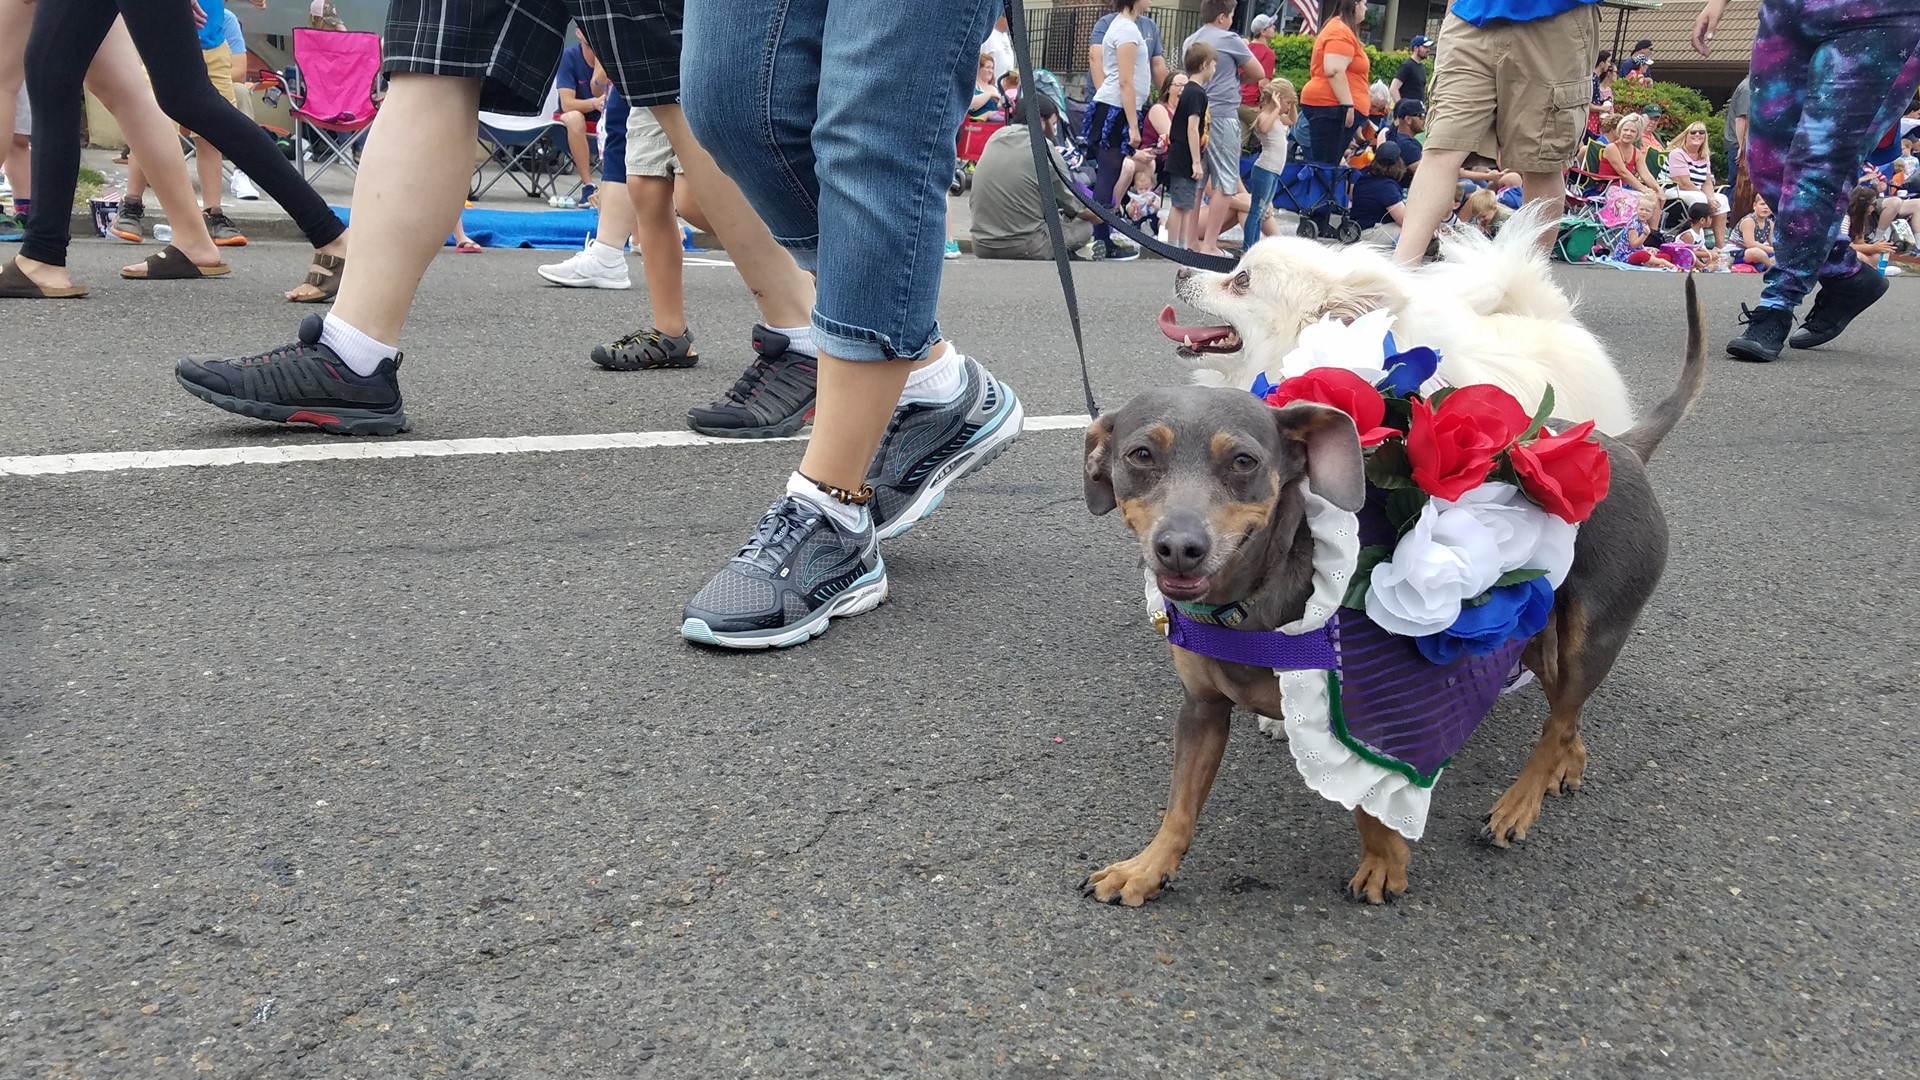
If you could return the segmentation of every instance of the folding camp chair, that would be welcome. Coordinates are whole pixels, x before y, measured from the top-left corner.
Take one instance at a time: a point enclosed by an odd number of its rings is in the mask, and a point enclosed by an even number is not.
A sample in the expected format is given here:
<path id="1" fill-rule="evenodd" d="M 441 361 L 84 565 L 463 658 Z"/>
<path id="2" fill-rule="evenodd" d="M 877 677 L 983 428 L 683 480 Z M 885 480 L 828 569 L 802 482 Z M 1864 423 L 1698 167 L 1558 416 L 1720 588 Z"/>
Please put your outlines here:
<path id="1" fill-rule="evenodd" d="M 380 35 L 366 32 L 330 31 L 296 27 L 292 31 L 295 84 L 289 88 L 296 154 L 304 177 L 313 181 L 337 163 L 357 172 L 354 148 L 379 109 L 378 81 L 381 63 Z M 316 166 L 309 174 L 308 165 Z"/>
<path id="2" fill-rule="evenodd" d="M 538 112 L 531 115 L 519 115 L 482 111 L 479 115 L 479 139 L 488 156 L 476 166 L 470 188 L 470 199 L 480 199 L 503 178 L 509 178 L 531 199 L 557 193 L 563 166 L 570 159 L 565 151 L 565 127 L 554 119 L 559 109 L 558 85 L 550 88 L 547 98 Z M 499 168 L 490 178 L 486 177 L 489 164 Z"/>
<path id="3" fill-rule="evenodd" d="M 1613 179 L 1601 175 L 1604 148 L 1609 144 L 1604 137 L 1593 137 L 1582 144 L 1579 157 L 1565 173 L 1566 189 L 1566 216 L 1593 223 L 1595 245 L 1611 250 L 1623 230 L 1623 226 L 1609 224 L 1601 218 L 1606 204 L 1608 188 L 1614 183 Z"/>

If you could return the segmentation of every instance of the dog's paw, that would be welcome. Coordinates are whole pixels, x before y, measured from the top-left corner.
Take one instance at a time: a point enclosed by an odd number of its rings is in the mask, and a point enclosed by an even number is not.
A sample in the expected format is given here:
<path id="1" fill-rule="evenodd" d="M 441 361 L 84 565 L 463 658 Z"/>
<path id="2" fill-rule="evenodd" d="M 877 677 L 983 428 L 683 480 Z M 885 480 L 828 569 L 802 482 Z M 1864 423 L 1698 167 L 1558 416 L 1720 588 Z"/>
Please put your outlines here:
<path id="1" fill-rule="evenodd" d="M 1537 822 L 1542 810 L 1542 800 L 1547 795 L 1562 796 L 1577 791 L 1582 783 L 1585 760 L 1585 748 L 1577 745 L 1568 752 L 1538 768 L 1532 760 L 1518 780 L 1497 800 L 1489 814 L 1483 820 L 1481 838 L 1495 847 L 1506 848 L 1512 843 L 1526 840 L 1529 831 Z"/>
<path id="2" fill-rule="evenodd" d="M 1359 869 L 1348 883 L 1345 892 L 1350 899 L 1376 905 L 1392 901 L 1407 890 L 1408 884 L 1405 863 L 1382 856 L 1363 855 Z"/>
<path id="3" fill-rule="evenodd" d="M 1170 883 L 1173 874 L 1158 861 L 1138 857 L 1113 864 L 1089 874 L 1080 884 L 1081 893 L 1103 903 L 1137 907 L 1158 896 Z"/>

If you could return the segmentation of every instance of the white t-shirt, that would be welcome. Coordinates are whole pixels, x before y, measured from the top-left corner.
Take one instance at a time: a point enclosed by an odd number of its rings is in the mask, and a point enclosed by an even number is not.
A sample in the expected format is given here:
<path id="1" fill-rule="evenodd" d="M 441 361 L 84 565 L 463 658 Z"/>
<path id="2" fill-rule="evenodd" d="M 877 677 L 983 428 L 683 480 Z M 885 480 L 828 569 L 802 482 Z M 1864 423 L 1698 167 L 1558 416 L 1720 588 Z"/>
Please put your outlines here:
<path id="1" fill-rule="evenodd" d="M 1287 163 L 1288 149 L 1288 139 L 1287 126 L 1283 120 L 1276 117 L 1272 125 L 1261 137 L 1261 150 L 1254 166 L 1278 175 L 1283 172 Z"/>
<path id="2" fill-rule="evenodd" d="M 980 52 L 992 57 L 994 78 L 996 82 L 1009 71 L 1017 68 L 1017 62 L 1009 33 L 994 29 L 980 48 Z"/>
<path id="3" fill-rule="evenodd" d="M 1143 108 L 1151 89 L 1151 74 L 1149 49 L 1135 19 L 1116 17 L 1109 26 L 1102 43 L 1104 78 L 1093 100 L 1118 107 L 1122 106 L 1119 62 L 1119 47 L 1126 42 L 1134 43 L 1133 85 L 1136 111 Z"/>

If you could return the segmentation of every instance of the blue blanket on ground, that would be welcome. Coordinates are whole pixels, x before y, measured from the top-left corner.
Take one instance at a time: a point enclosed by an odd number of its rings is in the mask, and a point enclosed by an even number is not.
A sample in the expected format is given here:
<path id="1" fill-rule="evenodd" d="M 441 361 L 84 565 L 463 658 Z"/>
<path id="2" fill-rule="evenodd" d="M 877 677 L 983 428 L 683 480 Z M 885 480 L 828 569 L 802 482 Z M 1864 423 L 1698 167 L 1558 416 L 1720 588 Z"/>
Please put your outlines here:
<path id="1" fill-rule="evenodd" d="M 595 209 L 519 211 L 472 208 L 463 211 L 461 221 L 466 233 L 484 247 L 578 250 L 597 232 L 598 213 Z M 335 205 L 334 210 L 341 220 L 350 224 L 350 209 Z"/>

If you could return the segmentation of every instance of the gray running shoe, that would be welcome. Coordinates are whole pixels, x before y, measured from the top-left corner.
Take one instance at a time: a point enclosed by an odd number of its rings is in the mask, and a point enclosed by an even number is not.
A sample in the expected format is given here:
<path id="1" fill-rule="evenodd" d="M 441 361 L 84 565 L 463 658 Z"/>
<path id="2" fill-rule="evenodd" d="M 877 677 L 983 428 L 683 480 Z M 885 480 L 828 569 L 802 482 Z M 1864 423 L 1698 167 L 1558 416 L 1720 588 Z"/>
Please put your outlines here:
<path id="1" fill-rule="evenodd" d="M 248 239 L 240 231 L 231 219 L 222 210 L 204 210 L 203 214 L 210 236 L 216 245 L 222 247 L 247 245 Z"/>
<path id="2" fill-rule="evenodd" d="M 109 227 L 109 234 L 130 243 L 143 243 L 147 240 L 144 219 L 144 205 L 140 200 L 123 199 Z"/>
<path id="3" fill-rule="evenodd" d="M 878 539 L 892 539 L 905 533 L 939 506 L 949 485 L 994 459 L 1021 434 L 1025 412 L 1013 390 L 969 357 L 963 358 L 963 386 L 958 396 L 948 404 L 907 403 L 897 408 L 866 479 L 876 492 L 870 506 Z"/>
<path id="4" fill-rule="evenodd" d="M 685 609 L 681 634 L 689 641 L 735 649 L 759 649 L 797 645 L 824 632 L 832 617 L 861 614 L 885 600 L 889 584 L 871 527 L 852 534 L 813 504 L 788 494 L 778 499 L 761 519 L 748 543 L 700 590 Z"/>

